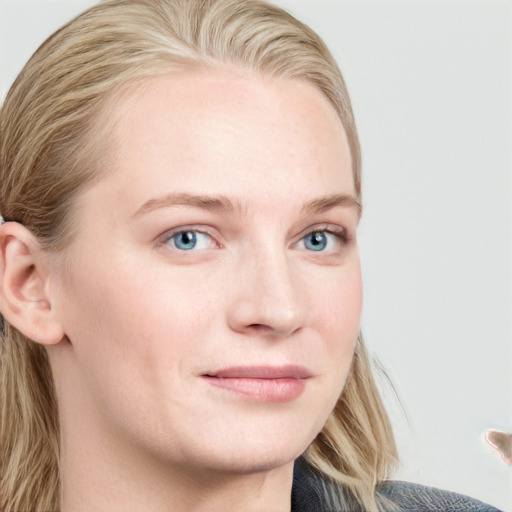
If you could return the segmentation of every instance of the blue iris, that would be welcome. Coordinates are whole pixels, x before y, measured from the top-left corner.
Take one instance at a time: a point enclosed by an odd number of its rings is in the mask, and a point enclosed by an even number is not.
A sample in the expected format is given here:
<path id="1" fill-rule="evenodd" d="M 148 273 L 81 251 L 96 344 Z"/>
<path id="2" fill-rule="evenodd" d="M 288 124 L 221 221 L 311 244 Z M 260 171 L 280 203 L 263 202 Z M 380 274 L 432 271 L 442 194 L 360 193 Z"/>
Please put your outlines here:
<path id="1" fill-rule="evenodd" d="M 304 243 L 306 248 L 310 250 L 317 251 L 321 251 L 325 249 L 327 245 L 328 241 L 327 237 L 325 232 L 321 231 L 317 231 L 311 233 L 304 238 Z"/>
<path id="2" fill-rule="evenodd" d="M 197 243 L 197 236 L 195 232 L 191 231 L 183 232 L 177 234 L 173 236 L 173 242 L 176 248 L 182 250 L 189 250 L 194 249 Z"/>

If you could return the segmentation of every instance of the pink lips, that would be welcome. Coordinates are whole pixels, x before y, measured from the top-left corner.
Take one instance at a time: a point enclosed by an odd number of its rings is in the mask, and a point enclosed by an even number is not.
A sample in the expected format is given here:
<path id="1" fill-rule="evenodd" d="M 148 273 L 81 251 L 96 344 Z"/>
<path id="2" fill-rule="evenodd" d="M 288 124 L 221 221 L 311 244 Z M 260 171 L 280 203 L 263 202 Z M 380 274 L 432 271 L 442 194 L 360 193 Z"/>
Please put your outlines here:
<path id="1" fill-rule="evenodd" d="M 200 376 L 213 386 L 239 393 L 254 400 L 272 402 L 289 402 L 299 397 L 304 390 L 307 381 L 312 375 L 303 367 L 291 365 L 276 367 L 262 366 L 232 367 Z"/>

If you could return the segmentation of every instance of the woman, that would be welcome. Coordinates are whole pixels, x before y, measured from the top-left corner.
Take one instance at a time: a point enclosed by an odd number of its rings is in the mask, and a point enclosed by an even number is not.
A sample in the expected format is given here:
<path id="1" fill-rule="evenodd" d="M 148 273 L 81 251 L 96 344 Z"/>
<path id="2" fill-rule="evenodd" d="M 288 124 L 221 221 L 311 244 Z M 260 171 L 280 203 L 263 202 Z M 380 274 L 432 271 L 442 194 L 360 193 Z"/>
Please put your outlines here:
<path id="1" fill-rule="evenodd" d="M 408 484 L 385 482 L 397 457 L 391 428 L 374 383 L 360 332 L 361 282 L 355 230 L 361 213 L 360 158 L 358 140 L 348 95 L 339 70 L 325 46 L 312 31 L 281 10 L 258 1 L 111 0 L 97 5 L 58 31 L 36 52 L 11 88 L 2 110 L 1 182 L 2 312 L 5 320 L 2 350 L 2 510 L 108 510 L 268 510 L 405 510 L 458 505 L 460 510 L 495 510 L 471 499 Z"/>

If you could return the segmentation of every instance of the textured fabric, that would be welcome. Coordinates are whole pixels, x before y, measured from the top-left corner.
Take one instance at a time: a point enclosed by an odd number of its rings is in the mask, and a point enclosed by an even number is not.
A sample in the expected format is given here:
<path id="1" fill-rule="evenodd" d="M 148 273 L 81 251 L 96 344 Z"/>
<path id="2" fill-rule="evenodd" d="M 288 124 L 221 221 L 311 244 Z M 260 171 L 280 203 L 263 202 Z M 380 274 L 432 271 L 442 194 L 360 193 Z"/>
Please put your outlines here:
<path id="1" fill-rule="evenodd" d="M 384 510 L 399 512 L 501 512 L 497 509 L 472 498 L 455 493 L 411 483 L 399 481 L 387 481 L 380 484 L 377 488 L 377 495 L 379 503 L 386 503 Z M 292 512 L 366 512 L 355 504 L 350 493 L 337 487 L 339 501 L 345 505 L 330 505 L 325 497 L 325 488 L 333 488 L 333 484 L 327 480 L 307 464 L 303 459 L 299 458 L 295 465 L 292 493 Z"/>
<path id="2" fill-rule="evenodd" d="M 432 511 L 455 512 L 499 512 L 496 508 L 469 497 L 448 491 L 407 482 L 395 481 L 387 481 L 378 486 L 378 492 L 398 505 L 400 511 L 415 512 L 428 512 Z"/>

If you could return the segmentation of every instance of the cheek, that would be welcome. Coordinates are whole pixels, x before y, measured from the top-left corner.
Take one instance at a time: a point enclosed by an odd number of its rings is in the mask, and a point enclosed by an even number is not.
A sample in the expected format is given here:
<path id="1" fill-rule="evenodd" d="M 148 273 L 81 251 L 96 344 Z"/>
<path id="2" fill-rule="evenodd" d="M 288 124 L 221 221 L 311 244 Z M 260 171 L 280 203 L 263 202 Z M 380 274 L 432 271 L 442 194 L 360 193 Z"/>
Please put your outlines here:
<path id="1" fill-rule="evenodd" d="M 61 366 L 65 381 L 74 383 L 73 389 L 78 389 L 103 416 L 118 425 L 124 425 L 129 417 L 134 429 L 146 423 L 144 418 L 156 415 L 154 408 L 165 399 L 169 404 L 175 399 L 169 396 L 169 388 L 178 391 L 201 347 L 194 341 L 201 339 L 201 330 L 207 320 L 208 306 L 206 299 L 200 302 L 193 289 L 187 288 L 185 280 L 175 275 L 171 286 L 160 269 L 142 270 L 126 264 L 109 267 L 98 265 L 82 265 L 61 292 L 61 311 L 66 333 L 71 343 Z M 137 410 L 133 410 L 133 403 L 138 403 Z"/>
<path id="2" fill-rule="evenodd" d="M 343 269 L 337 278 L 333 279 L 326 283 L 326 287 L 323 293 L 319 293 L 315 299 L 317 315 L 326 330 L 335 338 L 339 340 L 343 340 L 351 337 L 355 331 L 357 336 L 359 330 L 362 310 L 362 283 L 360 266 L 357 261 L 351 268 Z"/>
<path id="3" fill-rule="evenodd" d="M 170 274 L 168 266 L 153 265 L 143 268 L 135 261 L 118 259 L 116 265 L 109 266 L 101 264 L 82 266 L 80 272 L 76 272 L 64 292 L 66 331 L 75 348 L 76 356 L 88 366 L 97 369 L 116 363 L 116 376 L 123 378 L 122 373 L 140 374 L 151 373 L 156 367 L 178 368 L 183 362 L 197 357 L 197 347 L 194 342 L 212 322 L 218 298 L 212 296 L 211 281 L 206 291 L 201 275 L 191 279 L 189 270 L 178 271 L 175 267 Z"/>
<path id="4" fill-rule="evenodd" d="M 356 343 L 360 330 L 360 324 L 362 309 L 362 283 L 359 263 L 349 272 L 343 272 L 338 280 L 333 280 L 324 296 L 318 299 L 319 309 L 317 310 L 318 324 L 326 344 L 326 354 L 329 359 L 328 363 L 330 379 L 334 395 L 334 400 L 336 400 L 343 387 L 351 365 Z"/>
<path id="5" fill-rule="evenodd" d="M 313 300 L 316 330 L 320 335 L 322 340 L 323 370 L 322 375 L 318 380 L 318 385 L 309 403 L 310 411 L 315 411 L 317 419 L 314 424 L 313 431 L 315 435 L 321 430 L 336 405 L 342 392 L 349 374 L 359 331 L 362 306 L 362 285 L 359 264 L 349 268 L 340 269 L 339 273 L 330 280 L 325 280 L 325 287 L 322 294 L 318 294 Z"/>

